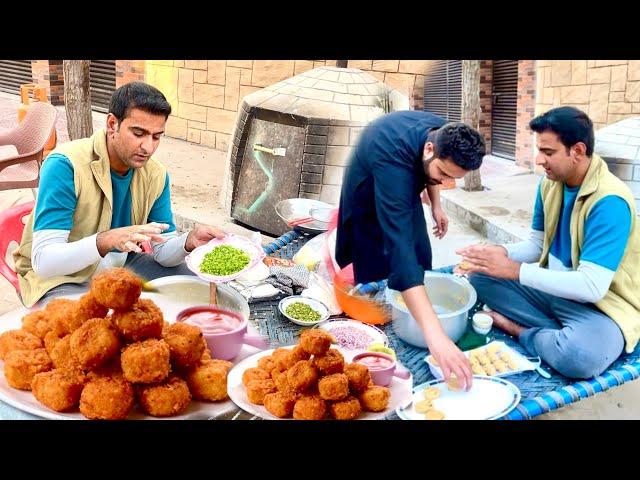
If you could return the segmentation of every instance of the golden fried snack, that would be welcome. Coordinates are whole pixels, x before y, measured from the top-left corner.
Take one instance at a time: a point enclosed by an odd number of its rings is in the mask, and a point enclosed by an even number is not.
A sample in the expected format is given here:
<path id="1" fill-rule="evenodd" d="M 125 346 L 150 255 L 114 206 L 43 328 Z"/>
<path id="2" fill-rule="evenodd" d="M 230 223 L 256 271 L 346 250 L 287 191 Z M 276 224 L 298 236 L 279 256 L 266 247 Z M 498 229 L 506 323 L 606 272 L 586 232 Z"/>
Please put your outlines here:
<path id="1" fill-rule="evenodd" d="M 31 333 L 21 329 L 19 330 L 10 330 L 5 332 L 0 335 L 0 360 L 4 360 L 8 353 L 15 350 L 30 350 L 42 348 L 43 344 L 42 339 Z"/>
<path id="2" fill-rule="evenodd" d="M 52 352 L 57 343 L 63 338 L 69 334 L 58 331 L 50 331 L 45 335 L 44 340 L 44 346 L 48 353 L 51 355 Z"/>
<path id="3" fill-rule="evenodd" d="M 351 364 L 347 364 L 344 368 L 344 374 L 348 377 L 350 390 L 354 393 L 360 393 L 366 390 L 371 380 L 370 371 L 366 366 L 358 363 L 353 363 Z"/>
<path id="4" fill-rule="evenodd" d="M 99 273 L 94 276 L 91 282 L 90 288 L 93 296 L 97 302 L 107 308 L 123 310 L 127 309 L 137 301 L 140 296 L 142 289 L 142 280 L 126 268 L 113 268 Z"/>
<path id="5" fill-rule="evenodd" d="M 292 391 L 301 392 L 315 385 L 318 379 L 318 374 L 317 370 L 310 361 L 303 361 L 298 362 L 287 371 L 287 382 Z"/>
<path id="6" fill-rule="evenodd" d="M 164 340 L 153 339 L 150 339 L 131 344 L 123 349 L 121 355 L 121 364 L 124 378 L 131 383 L 138 383 L 147 384 L 160 382 L 168 377 L 170 370 L 170 352 L 169 347 Z"/>
<path id="7" fill-rule="evenodd" d="M 73 321 L 75 311 L 77 307 L 77 303 L 76 301 L 64 298 L 55 298 L 48 302 L 44 309 L 46 315 L 50 325 L 55 330 L 59 330 L 63 333 L 70 333 L 78 327 Z"/>
<path id="8" fill-rule="evenodd" d="M 24 390 L 30 390 L 32 381 L 34 376 L 39 373 L 48 371 L 52 369 L 53 365 L 49 356 L 44 348 L 32 350 L 15 350 L 7 354 L 4 363 L 4 374 L 9 385 L 14 388 Z"/>
<path id="9" fill-rule="evenodd" d="M 100 377 L 88 382 L 82 391 L 80 399 L 80 412 L 87 418 L 92 419 L 115 420 L 125 419 L 133 408 L 135 400 L 134 391 L 130 383 L 121 377 Z"/>
<path id="10" fill-rule="evenodd" d="M 71 354 L 71 335 L 68 334 L 58 341 L 51 350 L 50 357 L 56 369 L 62 369 L 81 370 L 82 367 L 76 358 Z"/>
<path id="11" fill-rule="evenodd" d="M 214 366 L 218 366 L 224 368 L 227 372 L 227 373 L 232 369 L 234 364 L 232 362 L 224 360 L 218 359 L 210 359 L 208 363 Z"/>
<path id="12" fill-rule="evenodd" d="M 287 371 L 284 372 L 283 372 L 276 378 L 275 382 L 274 382 L 278 391 L 291 393 L 295 396 L 296 392 L 290 387 L 287 378 L 287 374 L 286 376 Z"/>
<path id="13" fill-rule="evenodd" d="M 76 371 L 64 370 L 55 369 L 51 371 L 39 373 L 35 375 L 32 381 L 32 392 L 34 396 L 38 401 L 54 411 L 63 412 L 73 409 L 79 404 L 80 398 L 84 385 L 84 379 L 82 375 Z"/>
<path id="14" fill-rule="evenodd" d="M 284 347 L 279 347 L 272 353 L 272 357 L 275 363 L 275 368 L 281 371 L 286 370 L 290 368 L 295 364 L 297 360 L 292 354 L 292 350 Z"/>
<path id="15" fill-rule="evenodd" d="M 93 294 L 90 292 L 81 297 L 76 304 L 67 320 L 67 324 L 70 332 L 74 331 L 81 326 L 84 322 L 93 318 L 104 318 L 108 312 L 108 308 L 98 303 Z"/>
<path id="16" fill-rule="evenodd" d="M 227 389 L 227 377 L 229 369 L 224 365 L 213 360 L 208 360 L 195 367 L 188 372 L 185 379 L 194 398 L 199 400 L 218 401 L 228 398 Z"/>
<path id="17" fill-rule="evenodd" d="M 246 392 L 249 402 L 254 403 L 252 404 L 262 405 L 264 400 L 265 396 L 270 393 L 275 393 L 277 390 L 275 385 L 272 380 L 268 379 L 269 380 L 253 380 L 249 382 L 246 388 Z"/>
<path id="18" fill-rule="evenodd" d="M 46 334 L 53 329 L 50 323 L 47 315 L 44 310 L 38 310 L 25 315 L 22 319 L 22 329 L 38 337 L 43 340 Z"/>
<path id="19" fill-rule="evenodd" d="M 258 361 L 258 367 L 270 373 L 276 366 L 275 360 L 273 359 L 272 355 L 271 355 L 260 358 Z"/>
<path id="20" fill-rule="evenodd" d="M 329 350 L 330 346 L 333 341 L 333 337 L 326 331 L 319 329 L 309 329 L 302 332 L 300 336 L 300 342 L 299 344 L 303 350 L 312 355 L 324 355 Z"/>
<path id="21" fill-rule="evenodd" d="M 335 373 L 321 378 L 318 383 L 318 389 L 321 398 L 325 400 L 336 401 L 345 399 L 349 394 L 349 384 L 348 377 L 342 373 Z"/>
<path id="22" fill-rule="evenodd" d="M 112 358 L 105 364 L 99 367 L 94 369 L 86 374 L 87 380 L 93 380 L 102 377 L 119 377 L 124 379 L 124 376 L 121 365 L 121 355 L 118 354 Z"/>
<path id="23" fill-rule="evenodd" d="M 359 397 L 361 405 L 365 411 L 380 412 L 387 408 L 390 396 L 390 391 L 388 388 L 379 386 L 368 387 Z"/>
<path id="24" fill-rule="evenodd" d="M 177 368 L 188 368 L 198 364 L 204 352 L 203 336 L 202 332 L 198 327 L 186 324 L 181 322 L 177 322 L 166 328 L 163 338 L 169 346 L 171 353 L 171 360 Z"/>
<path id="25" fill-rule="evenodd" d="M 118 331 L 126 340 L 135 342 L 151 338 L 162 338 L 162 333 L 164 321 L 162 312 L 156 304 L 151 299 L 140 299 L 127 310 L 114 310 L 112 320 L 116 326 Z"/>
<path id="26" fill-rule="evenodd" d="M 452 373 L 449 379 L 446 383 L 448 390 L 453 391 L 458 391 L 462 390 L 463 386 L 462 387 L 462 382 Z"/>
<path id="27" fill-rule="evenodd" d="M 271 378 L 269 373 L 261 368 L 256 367 L 254 368 L 249 368 L 243 372 L 242 379 L 242 384 L 246 387 L 250 380 L 267 380 Z"/>
<path id="28" fill-rule="evenodd" d="M 362 410 L 360 403 L 357 398 L 351 396 L 343 400 L 330 404 L 329 407 L 330 412 L 333 418 L 337 420 L 351 420 L 358 417 Z"/>
<path id="29" fill-rule="evenodd" d="M 278 366 L 277 365 L 271 370 L 270 374 L 271 378 L 274 382 L 277 382 L 279 377 L 284 373 L 287 372 L 287 369 L 283 370 Z"/>
<path id="30" fill-rule="evenodd" d="M 311 354 L 304 350 L 300 345 L 296 345 L 293 349 L 290 350 L 290 355 L 293 360 L 293 364 L 294 364 L 299 361 L 303 360 L 307 360 L 311 358 Z"/>
<path id="31" fill-rule="evenodd" d="M 70 349 L 73 356 L 84 369 L 94 369 L 104 364 L 110 359 L 118 353 L 121 343 L 114 327 L 110 320 L 103 318 L 95 318 L 87 321 L 70 335 Z"/>
<path id="32" fill-rule="evenodd" d="M 315 355 L 313 359 L 313 364 L 318 370 L 321 376 L 329 375 L 343 372 L 345 363 L 343 355 L 337 349 L 329 349 L 325 355 Z"/>
<path id="33" fill-rule="evenodd" d="M 293 413 L 293 418 L 300 420 L 320 420 L 325 417 L 327 410 L 327 404 L 323 399 L 316 395 L 303 395 L 295 402 Z"/>
<path id="34" fill-rule="evenodd" d="M 148 414 L 157 417 L 168 417 L 178 415 L 187 408 L 191 401 L 191 395 L 187 383 L 181 378 L 172 374 L 164 383 L 156 385 L 147 385 L 139 387 L 137 391 L 139 403 L 142 409 Z"/>
<path id="35" fill-rule="evenodd" d="M 279 418 L 286 418 L 291 417 L 296 401 L 296 396 L 288 392 L 279 391 L 274 393 L 265 394 L 263 401 L 264 406 L 269 413 Z"/>
<path id="36" fill-rule="evenodd" d="M 430 401 L 440 397 L 441 393 L 441 392 L 438 388 L 434 387 L 429 387 L 423 390 L 423 396 L 426 400 L 430 400 Z"/>

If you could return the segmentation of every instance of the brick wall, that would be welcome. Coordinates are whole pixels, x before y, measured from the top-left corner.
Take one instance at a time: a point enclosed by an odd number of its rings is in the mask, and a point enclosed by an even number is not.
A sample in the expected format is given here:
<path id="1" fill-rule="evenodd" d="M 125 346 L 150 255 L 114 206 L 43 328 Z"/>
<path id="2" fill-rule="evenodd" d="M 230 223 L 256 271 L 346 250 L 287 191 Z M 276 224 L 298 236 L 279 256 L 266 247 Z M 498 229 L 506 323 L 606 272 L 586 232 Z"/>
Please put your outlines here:
<path id="1" fill-rule="evenodd" d="M 492 60 L 482 60 L 480 64 L 480 80 L 479 84 L 480 94 L 480 107 L 481 109 L 479 121 L 479 131 L 484 137 L 486 145 L 486 152 L 491 152 L 491 120 L 493 99 L 492 92 L 492 70 L 493 64 Z"/>
<path id="2" fill-rule="evenodd" d="M 534 165 L 534 154 L 533 145 L 534 135 L 528 127 L 529 122 L 535 116 L 536 102 L 536 76 L 535 61 L 531 60 L 518 60 L 518 69 L 517 100 L 516 129 L 516 164 L 533 169 Z"/>
<path id="3" fill-rule="evenodd" d="M 32 72 L 33 82 L 46 88 L 49 101 L 54 105 L 64 105 L 64 89 L 63 60 L 32 60 Z"/>
<path id="4" fill-rule="evenodd" d="M 145 60 L 116 60 L 116 88 L 133 81 L 145 81 Z"/>
<path id="5" fill-rule="evenodd" d="M 542 113 L 554 107 L 565 105 L 574 106 L 586 112 L 592 120 L 596 130 L 622 119 L 640 115 L 640 60 L 539 60 L 536 67 L 538 79 L 537 83 L 538 99 L 536 105 L 536 114 Z"/>

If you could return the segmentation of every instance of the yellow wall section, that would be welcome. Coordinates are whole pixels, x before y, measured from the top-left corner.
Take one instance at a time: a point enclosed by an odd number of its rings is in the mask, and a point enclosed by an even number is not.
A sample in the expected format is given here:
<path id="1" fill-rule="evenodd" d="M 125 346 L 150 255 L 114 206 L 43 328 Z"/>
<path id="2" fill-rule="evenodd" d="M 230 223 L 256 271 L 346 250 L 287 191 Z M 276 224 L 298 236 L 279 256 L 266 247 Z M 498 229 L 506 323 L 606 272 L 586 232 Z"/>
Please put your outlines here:
<path id="1" fill-rule="evenodd" d="M 165 96 L 171 105 L 173 115 L 177 114 L 178 110 L 178 68 L 167 64 L 173 61 L 151 60 L 145 61 L 145 81 L 159 89 Z"/>

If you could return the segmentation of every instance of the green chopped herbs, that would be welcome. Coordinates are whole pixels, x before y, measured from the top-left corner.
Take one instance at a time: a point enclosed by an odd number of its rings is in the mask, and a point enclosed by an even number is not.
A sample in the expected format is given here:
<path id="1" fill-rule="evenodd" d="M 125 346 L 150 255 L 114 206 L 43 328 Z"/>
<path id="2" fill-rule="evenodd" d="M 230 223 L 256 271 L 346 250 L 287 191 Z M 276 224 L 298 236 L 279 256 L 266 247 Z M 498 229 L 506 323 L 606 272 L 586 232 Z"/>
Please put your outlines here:
<path id="1" fill-rule="evenodd" d="M 294 302 L 289 304 L 285 310 L 286 314 L 294 319 L 306 322 L 312 322 L 320 320 L 321 314 L 319 313 L 306 303 L 298 302 Z"/>
<path id="2" fill-rule="evenodd" d="M 202 263 L 200 265 L 201 272 L 218 276 L 227 276 L 241 271 L 250 261 L 250 257 L 242 250 L 226 245 L 222 245 L 215 248 L 204 256 Z"/>

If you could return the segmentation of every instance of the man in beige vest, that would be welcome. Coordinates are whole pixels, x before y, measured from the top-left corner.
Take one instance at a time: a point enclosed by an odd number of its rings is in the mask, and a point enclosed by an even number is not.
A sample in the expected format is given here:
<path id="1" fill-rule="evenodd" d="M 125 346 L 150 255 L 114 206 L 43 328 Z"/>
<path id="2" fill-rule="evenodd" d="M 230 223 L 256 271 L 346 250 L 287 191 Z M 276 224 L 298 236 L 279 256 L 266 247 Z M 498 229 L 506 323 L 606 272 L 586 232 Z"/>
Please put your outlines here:
<path id="1" fill-rule="evenodd" d="M 155 88 L 142 82 L 133 82 L 120 87 L 113 93 L 105 129 L 98 130 L 90 137 L 62 144 L 48 155 L 42 167 L 39 194 L 35 208 L 25 228 L 19 249 L 14 255 L 23 303 L 29 307 L 40 301 L 43 305 L 50 297 L 78 293 L 86 290 L 92 275 L 105 268 L 125 266 L 147 280 L 169 275 L 192 274 L 183 261 L 188 252 L 216 237 L 222 238 L 225 232 L 209 226 L 199 226 L 181 235 L 177 234 L 172 215 L 169 176 L 164 166 L 152 157 L 160 142 L 171 107 L 163 94 Z M 149 241 L 154 251 L 149 255 L 142 253 L 141 245 Z"/>
<path id="2" fill-rule="evenodd" d="M 573 107 L 559 107 L 533 119 L 529 125 L 536 134 L 537 153 L 536 162 L 546 173 L 539 186 L 534 210 L 530 240 L 503 246 L 470 246 L 457 252 L 463 256 L 465 269 L 472 274 L 470 279 L 480 298 L 490 308 L 495 326 L 516 337 L 531 354 L 539 356 L 561 374 L 573 378 L 588 378 L 602 374 L 624 351 L 632 353 L 640 337 L 640 242 L 634 198 L 627 186 L 609 171 L 606 163 L 594 152 L 593 124 L 585 113 Z"/>

